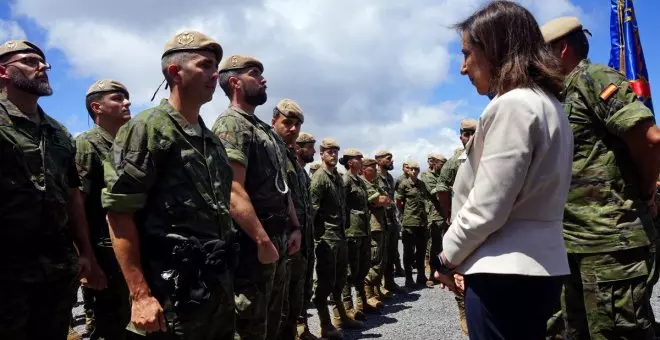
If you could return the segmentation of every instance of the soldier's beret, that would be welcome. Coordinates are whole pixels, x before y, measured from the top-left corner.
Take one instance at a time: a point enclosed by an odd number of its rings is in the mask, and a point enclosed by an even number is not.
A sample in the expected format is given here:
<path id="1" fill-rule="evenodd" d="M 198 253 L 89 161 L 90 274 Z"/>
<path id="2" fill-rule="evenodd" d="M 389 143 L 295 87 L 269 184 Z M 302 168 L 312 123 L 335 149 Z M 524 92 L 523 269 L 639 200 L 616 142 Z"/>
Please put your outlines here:
<path id="1" fill-rule="evenodd" d="M 546 43 L 550 43 L 567 35 L 572 32 L 577 30 L 581 30 L 583 27 L 581 23 L 577 17 L 567 16 L 569 17 L 561 17 L 551 20 L 541 27 L 542 34 Z"/>
<path id="2" fill-rule="evenodd" d="M 325 138 L 321 141 L 320 148 L 325 149 L 335 149 L 339 150 L 340 148 L 338 143 L 334 139 L 330 138 Z"/>
<path id="3" fill-rule="evenodd" d="M 294 101 L 290 99 L 281 99 L 277 104 L 274 110 L 274 113 L 278 113 L 288 118 L 293 119 L 293 118 L 297 119 L 302 123 L 304 123 L 304 115 L 301 107 Z"/>
<path id="4" fill-rule="evenodd" d="M 406 163 L 409 168 L 414 168 L 419 169 L 420 167 L 419 163 L 415 161 L 411 160 L 408 160 L 410 161 L 406 161 L 408 162 Z"/>
<path id="5" fill-rule="evenodd" d="M 434 153 L 432 152 L 428 154 L 428 159 L 434 159 L 440 161 L 446 161 L 446 159 L 443 155 L 439 153 Z"/>
<path id="6" fill-rule="evenodd" d="M 315 143 L 316 141 L 314 137 L 314 136 L 309 133 L 305 132 L 300 132 L 298 138 L 296 139 L 296 143 L 300 144 L 311 143 Z"/>
<path id="7" fill-rule="evenodd" d="M 24 52 L 33 52 L 39 55 L 45 60 L 45 56 L 42 50 L 36 45 L 26 40 L 9 40 L 0 45 L 0 58 L 13 54 Z"/>
<path id="8" fill-rule="evenodd" d="M 469 130 L 474 131 L 476 130 L 477 122 L 476 120 L 472 119 L 463 119 L 465 120 L 461 121 L 460 128 L 461 132 L 463 130 Z"/>
<path id="9" fill-rule="evenodd" d="M 317 161 L 318 162 L 315 162 L 311 163 L 310 168 L 312 170 L 317 170 L 321 167 L 321 163 Z"/>
<path id="10" fill-rule="evenodd" d="M 195 31 L 185 31 L 175 35 L 174 37 L 167 41 L 164 47 L 164 51 L 162 57 L 176 52 L 193 51 L 205 50 L 213 52 L 216 56 L 216 61 L 220 62 L 223 55 L 223 50 L 220 44 L 205 34 Z"/>
<path id="11" fill-rule="evenodd" d="M 402 164 L 402 168 L 404 167 L 408 167 L 409 165 L 409 161 L 404 161 Z"/>
<path id="12" fill-rule="evenodd" d="M 385 157 L 390 156 L 392 156 L 392 153 L 390 151 L 386 150 L 381 150 L 376 152 L 375 157 L 376 159 Z"/>
<path id="13" fill-rule="evenodd" d="M 225 72 L 227 71 L 244 69 L 250 67 L 255 67 L 259 68 L 262 73 L 264 70 L 263 64 L 255 58 L 248 56 L 236 55 L 232 55 L 221 62 L 219 68 L 219 72 Z"/>
<path id="14" fill-rule="evenodd" d="M 87 91 L 86 96 L 89 96 L 96 93 L 115 92 L 123 92 L 129 99 L 129 93 L 126 87 L 122 84 L 116 81 L 112 80 L 99 80 L 91 85 Z"/>
<path id="15" fill-rule="evenodd" d="M 346 157 L 362 157 L 363 155 L 359 150 L 352 148 L 347 148 L 344 152 L 343 156 Z"/>
<path id="16" fill-rule="evenodd" d="M 363 166 L 367 167 L 368 166 L 373 166 L 377 164 L 376 160 L 371 158 L 363 158 L 362 161 Z"/>

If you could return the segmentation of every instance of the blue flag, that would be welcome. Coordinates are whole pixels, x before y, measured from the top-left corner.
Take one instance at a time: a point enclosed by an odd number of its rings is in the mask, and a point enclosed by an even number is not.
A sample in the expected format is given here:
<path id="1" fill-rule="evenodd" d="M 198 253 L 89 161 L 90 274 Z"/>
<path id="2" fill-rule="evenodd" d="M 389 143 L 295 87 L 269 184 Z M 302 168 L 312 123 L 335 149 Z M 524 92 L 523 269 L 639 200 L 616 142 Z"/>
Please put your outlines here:
<path id="1" fill-rule="evenodd" d="M 651 93 L 647 70 L 640 40 L 638 27 L 634 11 L 633 0 L 611 0 L 611 20 L 610 24 L 611 46 L 611 50 L 609 66 L 620 71 L 630 80 L 631 86 L 637 96 L 649 109 L 653 110 L 651 97 Z"/>

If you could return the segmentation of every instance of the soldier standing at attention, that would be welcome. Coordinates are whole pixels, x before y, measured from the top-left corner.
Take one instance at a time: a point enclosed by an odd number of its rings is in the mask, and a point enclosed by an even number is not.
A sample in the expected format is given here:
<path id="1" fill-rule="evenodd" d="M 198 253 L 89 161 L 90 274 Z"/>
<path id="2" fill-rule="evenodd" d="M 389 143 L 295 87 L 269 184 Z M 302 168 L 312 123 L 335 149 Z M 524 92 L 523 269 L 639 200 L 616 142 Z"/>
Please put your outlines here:
<path id="1" fill-rule="evenodd" d="M 310 190 L 313 214 L 315 237 L 316 271 L 315 289 L 313 300 L 318 311 L 321 328 L 321 336 L 330 339 L 343 339 L 343 333 L 335 328 L 361 328 L 363 323 L 350 319 L 342 303 L 342 290 L 346 281 L 346 275 L 348 260 L 346 235 L 345 231 L 347 218 L 345 196 L 342 179 L 336 168 L 340 146 L 332 139 L 327 138 L 322 140 L 320 147 L 322 166 L 312 177 Z M 331 322 L 327 302 L 330 295 L 332 295 L 333 318 Z"/>
<path id="2" fill-rule="evenodd" d="M 442 166 L 435 190 L 438 201 L 443 212 L 446 218 L 446 223 L 448 227 L 451 223 L 449 220 L 451 217 L 452 188 L 460 165 L 467 159 L 465 154 L 462 150 L 458 149 L 453 156 Z M 460 122 L 460 140 L 464 148 L 476 131 L 477 121 L 473 119 L 466 119 Z M 464 297 L 460 295 L 455 295 L 459 312 L 460 327 L 464 335 L 468 336 L 468 331 L 465 313 Z M 462 282 L 462 276 L 458 274 L 454 274 L 458 282 Z M 431 256 L 436 256 L 439 254 L 433 253 Z"/>
<path id="3" fill-rule="evenodd" d="M 367 275 L 365 279 L 365 290 L 367 301 L 372 305 L 379 309 L 383 306 L 381 298 L 376 292 L 382 281 L 385 268 L 387 254 L 384 250 L 388 225 L 386 207 L 389 207 L 391 203 L 389 197 L 385 191 L 378 186 L 377 179 L 376 159 L 362 158 L 363 172 L 363 176 L 367 189 L 367 198 L 369 203 L 370 215 L 369 220 L 371 239 L 371 250 L 370 267 Z"/>
<path id="4" fill-rule="evenodd" d="M 344 307 L 349 315 L 358 320 L 366 320 L 364 313 L 377 313 L 380 307 L 367 299 L 364 287 L 364 281 L 369 270 L 371 259 L 371 245 L 369 219 L 370 218 L 367 186 L 365 182 L 360 176 L 362 169 L 362 152 L 350 148 L 345 151 L 343 157 L 338 161 L 348 170 L 343 174 L 343 179 L 346 202 L 346 208 L 347 224 L 346 235 L 348 250 L 348 271 L 347 280 L 343 292 Z M 352 287 L 354 287 L 357 295 L 357 300 L 354 309 Z"/>
<path id="5" fill-rule="evenodd" d="M 314 174 L 317 170 L 321 168 L 321 162 L 313 162 L 310 166 L 310 176 Z"/>
<path id="6" fill-rule="evenodd" d="M 654 114 L 635 96 L 632 84 L 622 74 L 607 66 L 591 63 L 588 58 L 589 44 L 581 24 L 576 17 L 561 17 L 549 22 L 542 27 L 543 36 L 557 57 L 561 59 L 565 76 L 564 107 L 574 134 L 574 154 L 571 186 L 564 214 L 564 234 L 571 273 L 563 288 L 562 311 L 565 316 L 568 336 L 575 339 L 623 338 L 628 339 L 651 339 L 654 335 L 654 321 L 649 300 L 650 289 L 648 285 L 650 248 L 651 241 L 647 232 L 653 228 L 652 219 L 657 212 L 655 203 L 656 183 L 660 169 L 660 130 L 655 124 Z M 601 306 L 616 306 L 609 309 Z"/>
<path id="7" fill-rule="evenodd" d="M 427 160 L 428 164 L 428 170 L 422 173 L 420 178 L 425 184 L 427 189 L 432 195 L 430 199 L 426 201 L 426 206 L 428 222 L 429 238 L 427 245 L 426 260 L 425 262 L 429 267 L 431 274 L 426 284 L 429 288 L 439 282 L 434 278 L 433 274 L 436 269 L 431 267 L 429 262 L 430 254 L 438 254 L 442 252 L 442 240 L 445 231 L 448 226 L 444 222 L 444 218 L 442 212 L 436 208 L 438 205 L 437 199 L 435 191 L 441 170 L 447 159 L 442 155 L 437 153 L 429 153 Z"/>
<path id="8" fill-rule="evenodd" d="M 106 279 L 98 265 L 90 241 L 78 176 L 75 165 L 75 147 L 71 136 L 64 126 L 46 114 L 38 104 L 38 98 L 53 94 L 46 71 L 50 68 L 41 49 L 27 40 L 10 40 L 0 45 L 0 225 L 2 229 L 0 238 L 0 339 L 66 339 L 78 278 L 92 289 L 105 289 Z"/>
<path id="9" fill-rule="evenodd" d="M 428 223 L 426 202 L 432 198 L 426 187 L 425 183 L 418 179 L 418 176 L 420 168 L 418 163 L 414 161 L 408 161 L 408 177 L 402 180 L 397 188 L 395 197 L 397 205 L 402 212 L 402 237 L 404 252 L 405 285 L 409 288 L 415 288 L 415 283 L 418 285 L 426 285 L 427 279 L 425 275 L 425 266 L 424 261 L 428 236 L 427 227 Z M 416 279 L 414 282 L 412 277 L 413 267 L 416 267 Z"/>
<path id="10" fill-rule="evenodd" d="M 397 217 L 396 207 L 394 201 L 395 190 L 394 189 L 394 180 L 392 176 L 389 172 L 393 169 L 393 160 L 392 153 L 386 150 L 382 150 L 377 152 L 375 156 L 378 166 L 378 175 L 377 180 L 378 186 L 386 191 L 390 199 L 390 205 L 387 209 L 387 220 L 388 224 L 387 233 L 384 250 L 387 254 L 386 258 L 387 262 L 384 272 L 384 283 L 383 287 L 376 287 L 378 296 L 386 299 L 390 297 L 393 292 L 399 294 L 407 292 L 394 282 L 395 270 L 397 260 L 400 226 Z"/>
<path id="11" fill-rule="evenodd" d="M 130 307 L 128 289 L 113 250 L 106 218 L 107 211 L 102 207 L 101 192 L 105 185 L 103 163 L 110 151 L 115 137 L 120 127 L 131 119 L 129 93 L 124 84 L 111 80 L 99 80 L 90 86 L 86 95 L 86 107 L 89 115 L 96 125 L 92 128 L 76 137 L 76 164 L 81 183 L 80 190 L 85 201 L 85 210 L 94 251 L 99 264 L 108 278 L 108 287 L 100 292 L 83 287 L 86 292 L 83 296 L 89 306 L 89 313 L 95 317 L 89 331 L 91 339 L 115 339 L 120 340 L 126 338 L 126 326 L 130 321 Z"/>
<path id="12" fill-rule="evenodd" d="M 286 293 L 286 265 L 288 256 L 298 252 L 301 240 L 301 226 L 298 220 L 287 182 L 287 146 L 270 126 L 258 118 L 254 112 L 256 107 L 265 103 L 267 98 L 263 64 L 255 58 L 237 55 L 233 55 L 222 62 L 218 82 L 230 101 L 230 107 L 218 117 L 212 129 L 226 147 L 233 173 L 231 201 L 231 215 L 239 226 L 240 259 L 235 281 L 236 318 L 236 339 L 251 340 L 276 339 L 281 321 L 283 300 Z"/>
<path id="13" fill-rule="evenodd" d="M 300 128 L 304 121 L 303 109 L 294 101 L 290 99 L 284 99 L 279 101 L 273 111 L 272 125 L 273 129 L 282 139 L 288 148 L 287 157 L 287 178 L 291 191 L 291 195 L 301 227 L 302 240 L 300 251 L 288 256 L 287 263 L 287 296 L 283 299 L 282 321 L 278 338 L 284 340 L 292 340 L 297 338 L 297 321 L 304 308 L 304 295 L 309 248 L 313 249 L 311 230 L 311 206 L 309 198 L 309 179 L 303 167 L 299 164 L 296 152 L 296 140 L 300 133 Z M 310 333 L 304 335 L 304 339 L 317 339 Z M 306 325 L 306 316 L 304 320 Z"/>
<path id="14" fill-rule="evenodd" d="M 130 330 L 153 339 L 233 339 L 234 325 L 233 275 L 236 255 L 235 232 L 229 210 L 231 171 L 226 152 L 219 139 L 208 130 L 199 115 L 200 107 L 211 100 L 216 86 L 218 64 L 222 56 L 222 47 L 206 35 L 193 31 L 185 31 L 176 35 L 165 44 L 161 62 L 162 71 L 170 91 L 169 98 L 161 101 L 159 105 L 143 111 L 120 128 L 105 164 L 107 186 L 102 195 L 103 207 L 108 210 L 107 218 L 114 250 L 129 289 L 132 304 Z"/>

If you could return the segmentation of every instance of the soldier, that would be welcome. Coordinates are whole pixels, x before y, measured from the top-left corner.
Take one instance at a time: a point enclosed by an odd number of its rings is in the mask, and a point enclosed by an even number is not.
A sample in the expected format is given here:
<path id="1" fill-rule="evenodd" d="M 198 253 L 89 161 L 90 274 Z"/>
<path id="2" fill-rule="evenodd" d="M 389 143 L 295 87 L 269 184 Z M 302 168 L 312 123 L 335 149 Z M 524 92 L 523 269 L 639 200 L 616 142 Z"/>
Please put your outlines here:
<path id="1" fill-rule="evenodd" d="M 648 235 L 656 209 L 655 201 L 656 183 L 660 169 L 660 130 L 656 126 L 653 114 L 637 97 L 633 90 L 634 86 L 624 75 L 604 65 L 592 64 L 588 58 L 589 44 L 581 23 L 574 17 L 561 17 L 549 22 L 541 28 L 545 39 L 562 63 L 566 86 L 564 107 L 573 128 L 575 149 L 571 187 L 564 215 L 564 234 L 571 274 L 565 283 L 562 299 L 562 310 L 566 319 L 567 335 L 574 339 L 607 338 L 647 339 L 654 337 L 652 313 L 649 301 L 650 288 L 647 284 L 651 241 Z"/>
<path id="2" fill-rule="evenodd" d="M 345 226 L 347 219 L 345 215 L 345 198 L 342 179 L 336 168 L 339 146 L 333 139 L 326 138 L 321 141 L 320 150 L 322 161 L 322 168 L 313 175 L 310 187 L 315 236 L 316 272 L 315 288 L 313 300 L 319 315 L 322 336 L 329 339 L 343 339 L 341 328 L 362 328 L 362 322 L 350 319 L 342 303 L 341 295 L 346 279 L 348 260 Z M 326 300 L 332 294 L 333 317 L 331 321 Z"/>
<path id="3" fill-rule="evenodd" d="M 433 199 L 426 187 L 425 183 L 418 179 L 420 167 L 418 163 L 414 161 L 408 161 L 408 177 L 402 180 L 396 190 L 395 198 L 397 205 L 402 212 L 402 238 L 404 249 L 405 286 L 409 288 L 415 288 L 415 283 L 418 285 L 425 285 L 427 281 L 425 274 L 424 261 L 428 236 L 428 231 L 427 227 L 428 223 L 426 202 Z M 415 282 L 412 277 L 413 266 L 418 270 Z"/>
<path id="4" fill-rule="evenodd" d="M 373 300 L 368 300 L 364 287 L 364 281 L 369 270 L 371 259 L 371 247 L 369 217 L 370 219 L 367 185 L 361 177 L 363 155 L 360 151 L 350 148 L 345 151 L 343 156 L 339 161 L 347 170 L 343 176 L 344 189 L 346 200 L 346 208 L 347 224 L 346 235 L 348 250 L 348 277 L 342 294 L 345 307 L 349 315 L 358 320 L 366 320 L 364 313 L 377 313 L 382 306 L 382 303 L 378 304 Z M 351 287 L 354 287 L 357 294 L 357 300 L 354 308 Z"/>
<path id="5" fill-rule="evenodd" d="M 377 295 L 386 299 L 390 297 L 392 293 L 405 293 L 406 291 L 396 284 L 394 280 L 395 270 L 395 262 L 401 262 L 396 259 L 398 251 L 398 243 L 400 227 L 396 214 L 396 207 L 394 201 L 395 190 L 394 189 L 394 180 L 392 176 L 389 172 L 393 169 L 393 160 L 392 153 L 386 150 L 382 150 L 377 152 L 375 156 L 378 166 L 378 175 L 377 180 L 378 186 L 386 191 L 390 199 L 390 205 L 387 209 L 387 220 L 389 224 L 387 229 L 387 233 L 384 252 L 387 252 L 387 262 L 384 272 L 384 283 L 383 287 L 375 287 Z"/>
<path id="6" fill-rule="evenodd" d="M 301 124 L 305 122 L 302 108 L 294 101 L 290 99 L 284 99 L 279 101 L 273 111 L 272 125 L 274 130 L 282 139 L 288 148 L 287 157 L 287 178 L 291 191 L 291 195 L 301 227 L 302 240 L 300 251 L 288 256 L 287 263 L 287 295 L 283 302 L 282 319 L 278 339 L 295 339 L 297 335 L 297 321 L 303 310 L 308 254 L 313 247 L 311 231 L 311 207 L 309 199 L 309 179 L 303 167 L 299 164 L 296 152 L 296 140 L 299 136 Z M 307 333 L 301 336 L 306 339 L 317 339 L 309 331 L 307 326 Z M 302 321 L 306 326 L 306 316 Z"/>
<path id="7" fill-rule="evenodd" d="M 103 162 L 106 158 L 119 128 L 131 118 L 129 94 L 124 84 L 111 80 L 99 80 L 90 86 L 86 95 L 86 107 L 89 115 L 96 125 L 76 137 L 76 164 L 81 183 L 80 190 L 84 197 L 86 217 L 89 224 L 92 246 L 100 265 L 108 278 L 108 287 L 100 292 L 83 287 L 86 313 L 94 318 L 89 330 L 90 339 L 126 339 L 125 327 L 130 321 L 130 309 L 128 289 L 113 251 L 106 218 L 107 211 L 101 205 L 101 191 L 105 187 Z"/>
<path id="8" fill-rule="evenodd" d="M 365 292 L 367 300 L 373 305 L 380 309 L 383 305 L 381 298 L 376 292 L 382 281 L 387 261 L 387 254 L 385 250 L 386 235 L 388 226 L 386 207 L 391 205 L 389 197 L 385 191 L 378 185 L 377 180 L 378 173 L 376 167 L 376 159 L 362 158 L 363 172 L 363 176 L 367 189 L 367 198 L 369 203 L 370 215 L 369 220 L 371 239 L 371 265 L 365 281 Z"/>
<path id="9" fill-rule="evenodd" d="M 130 331 L 155 339 L 232 339 L 234 331 L 234 303 L 232 286 L 237 248 L 229 203 L 230 196 L 231 172 L 226 152 L 220 141 L 208 129 L 199 115 L 200 106 L 212 99 L 218 74 L 217 68 L 222 55 L 222 47 L 208 36 L 196 31 L 184 31 L 176 35 L 165 44 L 161 62 L 162 71 L 170 91 L 169 97 L 156 106 L 140 113 L 120 128 L 105 164 L 107 186 L 102 195 L 103 207 L 108 210 L 107 217 L 114 250 L 129 289 L 132 305 Z"/>
<path id="10" fill-rule="evenodd" d="M 453 156 L 442 167 L 435 191 L 438 201 L 446 219 L 446 224 L 451 226 L 451 204 L 452 188 L 460 165 L 465 161 L 466 157 L 462 149 L 457 149 Z M 476 131 L 477 121 L 473 119 L 466 119 L 460 122 L 460 140 L 464 148 Z M 463 333 L 467 336 L 468 332 L 465 314 L 464 298 L 460 295 L 454 295 L 458 305 L 460 326 Z M 455 274 L 458 283 L 462 282 L 462 276 Z M 431 256 L 437 256 L 438 254 L 432 252 Z"/>
<path id="11" fill-rule="evenodd" d="M 241 245 L 240 265 L 236 274 L 235 287 L 237 317 L 236 324 L 236 339 L 276 339 L 282 315 L 282 306 L 285 293 L 287 256 L 298 252 L 301 240 L 301 226 L 298 220 L 287 182 L 287 147 L 271 127 L 259 119 L 254 113 L 256 107 L 265 103 L 267 98 L 263 64 L 255 58 L 237 55 L 225 59 L 220 66 L 219 84 L 231 102 L 229 108 L 218 117 L 213 127 L 213 131 L 225 145 L 233 172 L 232 193 L 231 198 L 232 216 L 239 226 L 239 241 Z"/>
<path id="12" fill-rule="evenodd" d="M 92 289 L 103 289 L 106 285 L 106 279 L 96 260 L 90 241 L 82 197 L 78 188 L 80 184 L 75 165 L 75 147 L 71 136 L 64 126 L 46 114 L 38 104 L 38 98 L 52 94 L 46 71 L 51 70 L 41 49 L 31 42 L 23 40 L 11 40 L 0 45 L 0 160 L 0 224 L 2 228 L 0 239 L 0 339 L 66 339 L 78 278 Z"/>
<path id="13" fill-rule="evenodd" d="M 426 206 L 428 221 L 429 236 L 429 241 L 427 245 L 426 260 L 425 262 L 428 267 L 431 274 L 426 286 L 431 287 L 439 282 L 434 277 L 435 268 L 432 268 L 429 262 L 430 254 L 438 254 L 442 252 L 442 240 L 445 230 L 449 227 L 444 222 L 444 218 L 442 212 L 437 209 L 434 200 L 437 204 L 436 189 L 439 176 L 446 159 L 443 155 L 436 153 L 429 153 L 427 160 L 428 164 L 428 170 L 422 173 L 420 178 L 425 184 L 427 189 L 432 195 L 430 199 L 426 201 Z"/>
<path id="14" fill-rule="evenodd" d="M 309 188 L 311 179 L 304 170 L 305 165 L 313 162 L 314 158 L 316 141 L 313 135 L 305 132 L 301 132 L 296 140 L 296 152 L 298 164 L 303 170 L 306 180 L 305 190 L 307 195 L 305 199 L 307 200 L 306 205 L 309 210 L 308 218 L 305 222 L 305 227 L 307 231 L 304 240 L 306 244 L 305 250 L 307 258 L 305 276 L 304 294 L 303 305 L 299 313 L 300 314 L 297 321 L 297 333 L 300 340 L 313 339 L 316 337 L 311 334 L 307 320 L 307 309 L 312 307 L 307 307 L 311 302 L 313 291 L 314 267 L 315 258 L 314 249 L 314 235 L 313 222 L 311 218 L 312 210 L 309 192 Z"/>
<path id="15" fill-rule="evenodd" d="M 321 162 L 313 162 L 310 166 L 310 176 L 314 174 L 317 170 L 321 168 Z"/>

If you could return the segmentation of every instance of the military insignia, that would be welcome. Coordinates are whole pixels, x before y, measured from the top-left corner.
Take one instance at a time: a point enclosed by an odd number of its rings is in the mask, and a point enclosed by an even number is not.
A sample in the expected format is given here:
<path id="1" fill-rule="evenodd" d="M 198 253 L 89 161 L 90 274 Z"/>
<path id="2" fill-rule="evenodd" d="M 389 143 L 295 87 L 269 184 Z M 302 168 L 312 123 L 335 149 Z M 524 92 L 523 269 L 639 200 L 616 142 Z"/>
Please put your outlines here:
<path id="1" fill-rule="evenodd" d="M 99 81 L 101 82 L 98 82 L 97 87 L 98 89 L 103 90 L 105 87 L 105 83 L 103 81 Z"/>
<path id="2" fill-rule="evenodd" d="M 10 41 L 6 42 L 5 46 L 9 49 L 14 49 L 16 46 L 16 42 L 14 41 Z"/>
<path id="3" fill-rule="evenodd" d="M 618 87 L 613 84 L 609 84 L 600 94 L 599 97 L 602 99 L 600 100 L 607 101 L 618 89 Z"/>
<path id="4" fill-rule="evenodd" d="M 236 56 L 232 56 L 231 61 L 232 67 L 237 67 L 238 63 L 238 57 Z"/>
<path id="5" fill-rule="evenodd" d="M 194 42 L 194 37 L 192 33 L 182 33 L 177 36 L 177 42 L 181 45 L 188 45 Z"/>

